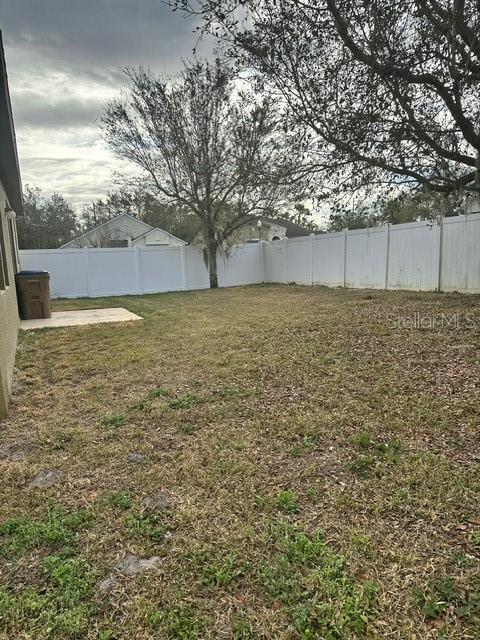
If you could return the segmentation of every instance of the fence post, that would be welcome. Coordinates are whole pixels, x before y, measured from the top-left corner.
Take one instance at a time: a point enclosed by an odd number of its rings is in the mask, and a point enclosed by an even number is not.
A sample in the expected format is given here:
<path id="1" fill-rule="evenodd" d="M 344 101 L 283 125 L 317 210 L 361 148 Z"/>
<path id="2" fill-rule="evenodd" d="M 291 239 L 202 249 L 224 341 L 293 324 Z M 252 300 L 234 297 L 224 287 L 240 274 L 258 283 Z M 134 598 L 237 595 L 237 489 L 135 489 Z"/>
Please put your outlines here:
<path id="1" fill-rule="evenodd" d="M 86 247 L 83 249 L 85 261 L 86 282 L 87 296 L 87 297 L 91 297 L 90 277 L 89 260 L 89 249 L 90 248 Z"/>
<path id="2" fill-rule="evenodd" d="M 137 283 L 137 287 L 140 293 L 144 295 L 143 279 L 141 259 L 140 249 L 137 245 L 134 248 L 135 253 L 136 269 Z"/>
<path id="3" fill-rule="evenodd" d="M 310 286 L 312 286 L 314 282 L 314 273 L 313 275 L 314 267 L 313 269 L 314 261 L 314 244 L 315 234 L 311 233 L 310 236 L 310 273 L 309 282 Z"/>
<path id="4" fill-rule="evenodd" d="M 182 273 L 182 279 L 183 289 L 184 291 L 188 290 L 188 277 L 186 259 L 186 249 L 185 245 L 181 245 L 181 251 Z"/>
<path id="5" fill-rule="evenodd" d="M 386 254 L 385 277 L 385 285 L 384 287 L 386 291 L 388 289 L 389 269 L 390 247 L 390 223 L 387 223 L 386 228 Z"/>
<path id="6" fill-rule="evenodd" d="M 345 229 L 344 230 L 344 245 L 343 266 L 343 287 L 346 288 L 347 282 L 347 244 L 348 228 L 347 228 Z"/>
<path id="7" fill-rule="evenodd" d="M 260 240 L 258 244 L 259 248 L 260 271 L 260 276 L 262 285 L 264 282 L 265 284 L 265 260 L 264 241 Z"/>
<path id="8" fill-rule="evenodd" d="M 441 277 L 442 275 L 443 249 L 443 214 L 440 214 L 438 222 L 439 232 L 439 241 L 438 264 L 437 290 L 440 292 L 442 289 L 442 281 Z"/>
<path id="9" fill-rule="evenodd" d="M 288 238 L 285 238 L 284 242 L 285 250 L 285 258 L 284 262 L 285 268 L 285 274 L 284 283 L 288 284 L 288 275 L 289 271 L 288 270 Z"/>

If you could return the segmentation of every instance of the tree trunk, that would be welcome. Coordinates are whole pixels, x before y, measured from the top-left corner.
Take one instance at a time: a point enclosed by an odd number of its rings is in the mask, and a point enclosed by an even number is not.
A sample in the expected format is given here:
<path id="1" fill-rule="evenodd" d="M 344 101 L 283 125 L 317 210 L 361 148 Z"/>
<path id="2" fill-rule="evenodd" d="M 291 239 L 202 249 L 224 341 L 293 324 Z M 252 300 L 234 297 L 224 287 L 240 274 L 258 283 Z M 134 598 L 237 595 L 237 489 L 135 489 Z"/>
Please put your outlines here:
<path id="1" fill-rule="evenodd" d="M 217 261 L 217 250 L 218 248 L 216 238 L 209 235 L 207 239 L 207 258 L 208 262 L 209 276 L 210 288 L 218 288 Z"/>

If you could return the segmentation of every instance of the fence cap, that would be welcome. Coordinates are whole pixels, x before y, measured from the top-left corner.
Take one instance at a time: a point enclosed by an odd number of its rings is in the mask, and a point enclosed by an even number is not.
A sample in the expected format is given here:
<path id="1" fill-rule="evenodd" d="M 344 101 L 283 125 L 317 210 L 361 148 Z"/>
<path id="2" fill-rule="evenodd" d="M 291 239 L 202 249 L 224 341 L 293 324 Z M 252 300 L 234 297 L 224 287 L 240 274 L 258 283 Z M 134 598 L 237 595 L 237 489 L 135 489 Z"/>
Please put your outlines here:
<path id="1" fill-rule="evenodd" d="M 48 271 L 42 270 L 24 270 L 17 272 L 16 277 L 25 278 L 34 276 L 37 277 L 49 277 L 50 275 Z"/>

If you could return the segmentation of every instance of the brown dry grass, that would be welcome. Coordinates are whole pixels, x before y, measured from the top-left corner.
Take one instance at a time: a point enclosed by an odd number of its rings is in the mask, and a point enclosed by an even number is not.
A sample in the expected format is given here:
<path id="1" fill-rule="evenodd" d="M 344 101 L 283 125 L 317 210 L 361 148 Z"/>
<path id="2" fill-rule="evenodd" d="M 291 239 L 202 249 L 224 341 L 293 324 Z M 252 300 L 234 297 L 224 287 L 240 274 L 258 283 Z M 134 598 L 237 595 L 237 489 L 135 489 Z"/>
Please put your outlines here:
<path id="1" fill-rule="evenodd" d="M 480 638 L 480 466 L 478 329 L 446 327 L 440 330 L 390 329 L 388 314 L 477 314 L 478 297 L 394 292 L 347 291 L 291 286 L 262 286 L 222 290 L 96 300 L 56 301 L 56 309 L 122 306 L 145 317 L 143 322 L 28 332 L 21 336 L 11 417 L 2 424 L 1 442 L 21 445 L 26 455 L 14 460 L 0 460 L 2 536 L 0 614 L 5 638 L 81 637 L 110 639 L 137 638 Z M 162 556 L 160 569 L 132 579 L 120 579 L 110 595 L 100 598 L 96 586 L 125 553 Z M 53 541 L 43 533 L 27 543 L 13 523 L 21 515 L 36 532 L 49 510 L 61 508 L 64 514 L 88 513 L 84 522 Z M 285 540 L 301 531 L 312 541 L 320 529 L 324 541 L 309 561 L 303 555 L 285 566 Z M 68 584 L 45 570 L 45 556 L 85 562 L 86 572 Z M 28 489 L 32 476 L 45 467 L 63 470 L 65 482 L 47 489 Z M 171 499 L 171 508 L 156 516 L 142 510 L 141 498 L 160 491 Z M 336 622 L 323 625 L 321 603 L 342 599 Z M 374 601 L 354 597 L 368 580 L 376 584 Z M 146 456 L 140 464 L 127 460 L 132 451 Z M 335 575 L 324 568 L 339 561 Z M 53 599 L 47 606 L 41 598 L 47 592 Z M 366 625 L 354 626 L 363 615 Z"/>

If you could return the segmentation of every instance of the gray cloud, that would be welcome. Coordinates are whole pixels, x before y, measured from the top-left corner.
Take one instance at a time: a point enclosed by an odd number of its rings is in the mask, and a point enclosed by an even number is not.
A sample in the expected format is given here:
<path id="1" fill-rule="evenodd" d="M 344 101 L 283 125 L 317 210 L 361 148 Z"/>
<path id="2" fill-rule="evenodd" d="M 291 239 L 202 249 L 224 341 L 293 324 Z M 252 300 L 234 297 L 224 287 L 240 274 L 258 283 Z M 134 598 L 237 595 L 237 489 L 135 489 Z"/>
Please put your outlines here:
<path id="1" fill-rule="evenodd" d="M 181 60 L 191 56 L 199 34 L 194 33 L 195 23 L 170 10 L 161 0 L 83 0 L 79 2 L 64 0 L 0 0 L 0 23 L 3 33 L 23 182 L 37 185 L 45 191 L 59 191 L 79 206 L 93 198 L 104 196 L 107 190 L 113 187 L 112 175 L 117 169 L 126 170 L 104 145 L 98 125 L 106 102 L 126 86 L 122 67 L 144 65 L 157 72 L 176 72 L 181 66 Z M 203 41 L 198 48 L 199 55 L 210 55 L 211 44 Z"/>
<path id="2" fill-rule="evenodd" d="M 178 68 L 179 57 L 190 56 L 197 36 L 192 33 L 195 26 L 191 19 L 185 19 L 180 14 L 172 12 L 161 0 L 83 0 L 79 2 L 69 2 L 65 0 L 0 0 L 0 17 L 7 45 L 24 47 L 43 58 L 56 58 L 62 62 L 94 70 L 128 65 L 149 64 L 156 68 L 171 70 Z"/>
<path id="3" fill-rule="evenodd" d="M 86 124 L 94 124 L 99 118 L 103 110 L 105 101 L 97 98 L 88 99 L 82 102 L 67 97 L 56 100 L 50 100 L 34 95 L 25 95 L 16 100 L 17 106 L 15 110 L 15 121 L 17 128 L 26 127 L 64 128 L 82 126 Z"/>

